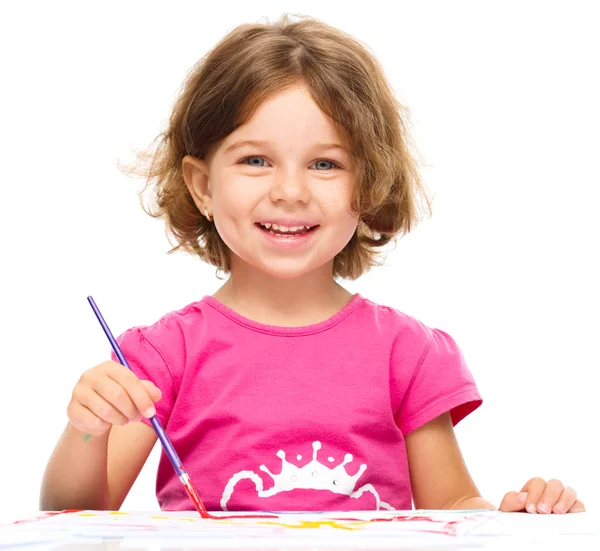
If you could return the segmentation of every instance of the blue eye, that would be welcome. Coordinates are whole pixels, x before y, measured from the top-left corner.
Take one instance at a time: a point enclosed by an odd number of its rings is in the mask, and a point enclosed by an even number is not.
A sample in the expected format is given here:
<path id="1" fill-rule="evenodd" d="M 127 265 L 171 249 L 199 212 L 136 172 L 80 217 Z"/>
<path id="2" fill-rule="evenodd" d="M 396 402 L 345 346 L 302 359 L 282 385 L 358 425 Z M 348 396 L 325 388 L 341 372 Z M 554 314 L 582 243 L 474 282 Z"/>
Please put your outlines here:
<path id="1" fill-rule="evenodd" d="M 246 161 L 250 160 L 251 159 L 263 159 L 264 161 L 264 158 L 259 156 L 252 156 L 246 158 L 241 161 L 242 163 L 247 164 Z M 251 166 L 265 166 L 263 165 L 254 163 L 250 163 Z"/>
<path id="2" fill-rule="evenodd" d="M 328 160 L 323 159 L 315 162 L 318 163 L 327 163 L 333 166 L 329 167 L 331 168 L 337 168 L 338 166 L 337 164 L 333 162 Z M 327 167 L 324 168 L 327 169 Z"/>
<path id="3" fill-rule="evenodd" d="M 256 163 L 255 162 L 247 163 L 247 161 L 256 159 L 260 159 L 265 160 L 263 156 L 250 156 L 241 160 L 241 163 L 248 164 L 250 166 L 261 167 L 265 166 L 264 164 Z M 324 167 L 325 170 L 328 170 L 332 168 L 340 168 L 337 164 L 331 161 L 324 159 L 319 160 L 314 163 L 316 164 L 323 163 L 327 163 L 332 166 L 328 167 Z"/>

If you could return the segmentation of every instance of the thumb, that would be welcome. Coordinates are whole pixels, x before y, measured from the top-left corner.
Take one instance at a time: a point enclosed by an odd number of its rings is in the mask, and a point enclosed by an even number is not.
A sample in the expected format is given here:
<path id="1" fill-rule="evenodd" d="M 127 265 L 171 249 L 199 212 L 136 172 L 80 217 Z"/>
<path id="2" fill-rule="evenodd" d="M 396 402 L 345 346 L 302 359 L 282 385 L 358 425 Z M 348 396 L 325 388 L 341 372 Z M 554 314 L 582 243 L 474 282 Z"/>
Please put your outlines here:
<path id="1" fill-rule="evenodd" d="M 519 492 L 511 491 L 506 494 L 500 505 L 499 510 L 506 512 L 516 512 L 525 511 L 525 506 L 528 493 L 524 492 Z"/>
<path id="2" fill-rule="evenodd" d="M 156 402 L 160 400 L 162 396 L 162 393 L 159 388 L 150 381 L 146 380 L 142 380 L 141 382 L 145 389 L 148 393 L 153 402 Z"/>

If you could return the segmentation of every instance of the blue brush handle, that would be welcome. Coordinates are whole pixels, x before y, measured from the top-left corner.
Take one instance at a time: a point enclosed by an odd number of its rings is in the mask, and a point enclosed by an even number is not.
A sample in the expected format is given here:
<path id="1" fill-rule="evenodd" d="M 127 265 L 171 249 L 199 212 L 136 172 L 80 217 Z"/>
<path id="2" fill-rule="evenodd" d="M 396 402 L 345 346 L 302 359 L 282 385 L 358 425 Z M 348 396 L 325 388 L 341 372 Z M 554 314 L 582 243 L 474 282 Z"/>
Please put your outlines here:
<path id="1" fill-rule="evenodd" d="M 162 445 L 165 452 L 178 476 L 181 477 L 187 474 L 171 442 L 161 424 L 159 419 L 155 415 L 149 419 Z M 114 338 L 110 330 L 92 297 L 88 296 L 87 298 L 118 359 L 121 364 L 132 371 L 118 344 Z"/>

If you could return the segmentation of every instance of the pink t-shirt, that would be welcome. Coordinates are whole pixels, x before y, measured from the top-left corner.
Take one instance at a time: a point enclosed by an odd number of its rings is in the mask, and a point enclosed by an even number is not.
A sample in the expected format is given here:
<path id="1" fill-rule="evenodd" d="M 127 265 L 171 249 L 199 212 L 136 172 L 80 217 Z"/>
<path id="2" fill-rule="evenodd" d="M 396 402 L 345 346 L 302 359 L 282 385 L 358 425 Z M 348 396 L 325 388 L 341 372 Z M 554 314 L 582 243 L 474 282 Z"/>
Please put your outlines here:
<path id="1" fill-rule="evenodd" d="M 207 510 L 326 511 L 394 509 L 412 509 L 412 499 L 404 435 L 449 410 L 455 425 L 483 402 L 460 350 L 448 333 L 428 327 L 412 317 L 388 306 L 377 305 L 357 293 L 341 311 L 321 323 L 294 328 L 265 325 L 241 316 L 211 296 L 167 314 L 152 325 L 128 329 L 117 339 L 135 375 L 154 382 L 162 391 L 162 399 L 156 404 L 157 414 Z M 157 473 L 156 494 L 162 510 L 193 510 L 193 506 L 163 451 Z"/>

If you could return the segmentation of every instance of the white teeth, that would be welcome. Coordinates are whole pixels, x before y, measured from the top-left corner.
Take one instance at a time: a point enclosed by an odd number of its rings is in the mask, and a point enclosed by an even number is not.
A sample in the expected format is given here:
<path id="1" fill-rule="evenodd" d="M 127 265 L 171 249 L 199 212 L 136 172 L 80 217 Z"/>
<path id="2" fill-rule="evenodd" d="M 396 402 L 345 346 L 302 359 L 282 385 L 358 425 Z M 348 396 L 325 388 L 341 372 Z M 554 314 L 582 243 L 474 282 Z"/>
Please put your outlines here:
<path id="1" fill-rule="evenodd" d="M 313 226 L 305 225 L 288 227 L 276 224 L 266 223 L 259 223 L 262 227 L 268 230 L 270 229 L 274 231 L 285 232 L 295 232 L 300 230 L 304 230 L 304 229 L 308 230 Z"/>

